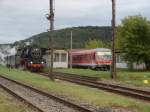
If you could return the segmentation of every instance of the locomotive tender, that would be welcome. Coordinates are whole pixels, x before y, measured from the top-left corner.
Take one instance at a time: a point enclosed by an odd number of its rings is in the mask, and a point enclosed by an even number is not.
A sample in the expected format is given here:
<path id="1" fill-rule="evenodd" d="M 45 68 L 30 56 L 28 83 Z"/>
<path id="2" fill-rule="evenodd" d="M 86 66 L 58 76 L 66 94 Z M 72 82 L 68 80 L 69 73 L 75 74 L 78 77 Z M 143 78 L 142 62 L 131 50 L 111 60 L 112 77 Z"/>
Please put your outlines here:
<path id="1" fill-rule="evenodd" d="M 33 71 L 39 71 L 43 68 L 45 64 L 45 60 L 43 58 L 44 50 L 42 48 L 32 47 L 29 46 L 21 49 L 18 49 L 17 53 L 15 55 L 7 56 L 6 58 L 6 62 L 8 67 L 12 67 L 13 69 L 13 67 L 18 68 L 27 69 Z"/>
<path id="2" fill-rule="evenodd" d="M 80 50 L 73 50 L 69 52 L 70 60 L 72 56 L 72 61 L 73 62 L 69 61 L 69 65 L 73 64 L 71 65 L 74 67 L 83 67 L 99 70 L 110 70 L 110 67 L 112 63 L 112 58 L 111 51 L 110 49 L 102 48 L 96 48 L 98 49 Z"/>

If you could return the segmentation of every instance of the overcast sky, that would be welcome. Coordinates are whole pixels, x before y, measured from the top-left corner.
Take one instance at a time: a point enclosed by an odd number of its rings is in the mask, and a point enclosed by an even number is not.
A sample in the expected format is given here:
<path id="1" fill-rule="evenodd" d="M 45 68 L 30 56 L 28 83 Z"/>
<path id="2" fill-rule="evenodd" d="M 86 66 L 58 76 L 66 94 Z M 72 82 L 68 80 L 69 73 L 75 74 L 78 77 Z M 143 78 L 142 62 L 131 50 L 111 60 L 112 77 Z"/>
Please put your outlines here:
<path id="1" fill-rule="evenodd" d="M 0 0 L 0 43 L 15 42 L 13 41 L 24 39 L 36 34 L 46 31 L 47 31 L 48 27 L 48 22 L 45 18 L 45 14 L 48 14 L 49 0 Z M 85 26 L 89 25 L 98 26 L 106 26 L 111 24 L 111 0 L 55 0 L 55 29 L 59 29 L 68 27 L 77 26 Z M 120 24 L 121 20 L 126 16 L 131 15 L 138 15 L 140 14 L 150 19 L 150 0 L 116 0 L 117 2 L 117 24 Z"/>

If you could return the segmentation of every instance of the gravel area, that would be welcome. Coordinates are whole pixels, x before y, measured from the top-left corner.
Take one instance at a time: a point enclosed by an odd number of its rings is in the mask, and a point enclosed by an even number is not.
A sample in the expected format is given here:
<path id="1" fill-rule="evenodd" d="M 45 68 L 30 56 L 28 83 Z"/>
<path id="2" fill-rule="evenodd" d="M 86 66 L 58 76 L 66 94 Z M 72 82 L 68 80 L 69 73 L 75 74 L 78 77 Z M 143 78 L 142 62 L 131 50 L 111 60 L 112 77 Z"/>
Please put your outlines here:
<path id="1" fill-rule="evenodd" d="M 59 93 L 55 94 L 57 93 L 53 93 L 54 95 L 62 98 L 68 101 L 72 102 L 76 104 L 78 104 L 83 107 L 86 108 L 87 108 L 93 111 L 94 112 L 136 112 L 131 109 L 126 108 L 122 107 L 101 107 L 93 105 L 90 103 L 85 102 L 81 101 L 78 100 L 72 97 L 65 97 L 67 96 L 60 94 L 62 93 L 57 94 Z"/>
<path id="2" fill-rule="evenodd" d="M 1 84 L 15 92 L 17 94 L 21 96 L 28 101 L 37 106 L 45 112 L 78 112 L 78 111 L 73 109 L 73 108 L 68 107 L 63 104 L 58 102 L 54 100 L 49 98 L 50 97 L 44 96 L 29 89 L 16 84 L 5 79 L 1 78 L 0 79 L 0 84 Z"/>
<path id="3" fill-rule="evenodd" d="M 11 95 L 1 88 L 0 89 L 0 96 L 5 97 L 9 100 L 7 101 L 9 101 L 15 105 L 17 105 L 20 107 L 25 108 L 25 112 L 38 112 L 38 111 L 30 107 L 27 106 L 29 105 L 27 105 L 22 102 L 21 102 L 15 98 L 15 97 Z M 20 105 L 18 105 L 18 104 L 19 104 Z"/>
<path id="4" fill-rule="evenodd" d="M 54 100 L 49 98 L 50 97 L 44 96 L 31 90 L 27 88 L 25 88 L 14 83 L 2 78 L 0 78 L 0 84 L 1 84 L 7 87 L 16 93 L 32 103 L 40 108 L 45 112 L 80 112 L 77 110 L 73 110 L 75 109 L 65 106 L 65 105 Z M 89 109 L 94 111 L 92 112 L 135 112 L 131 109 L 130 111 L 130 109 L 126 109 L 119 107 L 120 108 L 116 107 L 112 108 L 107 107 L 105 108 L 97 107 L 86 102 L 78 101 L 76 99 L 67 97 L 61 94 L 62 93 L 58 94 L 54 93 L 52 94 L 61 98 L 74 103 L 77 104 L 81 105 L 81 106 Z M 28 112 L 33 112 L 31 111 L 30 111 Z"/>

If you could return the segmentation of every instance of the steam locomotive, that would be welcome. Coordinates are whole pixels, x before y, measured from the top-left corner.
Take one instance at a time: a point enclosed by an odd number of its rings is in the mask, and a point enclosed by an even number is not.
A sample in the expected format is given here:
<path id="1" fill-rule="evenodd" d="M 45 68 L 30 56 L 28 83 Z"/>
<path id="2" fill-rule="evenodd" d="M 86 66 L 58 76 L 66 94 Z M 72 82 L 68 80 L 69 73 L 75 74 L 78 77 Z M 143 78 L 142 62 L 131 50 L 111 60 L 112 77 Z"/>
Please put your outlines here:
<path id="1" fill-rule="evenodd" d="M 25 47 L 17 50 L 17 53 L 15 55 L 7 56 L 6 59 L 6 64 L 8 67 L 15 68 L 13 67 L 17 68 L 26 69 L 33 71 L 40 71 L 44 66 L 46 62 L 45 61 L 43 58 L 43 55 L 45 51 L 45 49 L 36 47 L 31 47 L 27 46 L 29 47 Z"/>

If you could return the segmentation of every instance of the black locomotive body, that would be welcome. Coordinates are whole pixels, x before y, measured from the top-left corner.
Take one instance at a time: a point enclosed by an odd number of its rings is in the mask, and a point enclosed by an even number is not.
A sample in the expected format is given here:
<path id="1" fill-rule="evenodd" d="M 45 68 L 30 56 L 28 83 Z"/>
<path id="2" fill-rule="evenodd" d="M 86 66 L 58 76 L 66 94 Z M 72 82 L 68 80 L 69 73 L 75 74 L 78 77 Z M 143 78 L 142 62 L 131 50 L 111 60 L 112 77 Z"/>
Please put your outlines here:
<path id="1" fill-rule="evenodd" d="M 6 58 L 6 62 L 8 67 L 12 67 L 26 69 L 33 71 L 39 71 L 43 68 L 45 64 L 45 60 L 43 59 L 43 55 L 45 51 L 45 49 L 34 47 L 24 47 L 26 48 L 18 49 L 18 50 L 16 54 L 15 55 L 7 56 Z"/>

